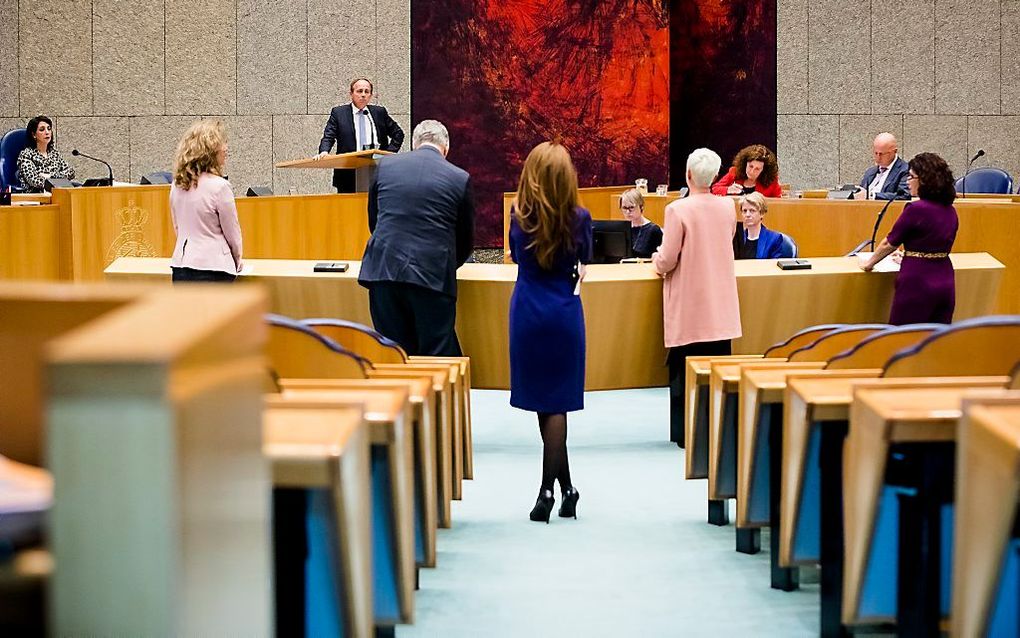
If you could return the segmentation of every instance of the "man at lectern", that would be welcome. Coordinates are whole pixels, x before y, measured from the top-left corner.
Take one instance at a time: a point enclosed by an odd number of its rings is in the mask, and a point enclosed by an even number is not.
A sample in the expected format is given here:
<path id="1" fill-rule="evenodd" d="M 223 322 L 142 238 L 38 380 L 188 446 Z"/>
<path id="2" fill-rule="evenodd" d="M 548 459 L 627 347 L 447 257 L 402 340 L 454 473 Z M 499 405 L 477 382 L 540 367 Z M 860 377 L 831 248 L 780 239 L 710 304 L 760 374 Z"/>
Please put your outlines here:
<path id="1" fill-rule="evenodd" d="M 338 154 L 368 149 L 379 149 L 396 152 L 400 149 L 404 138 L 404 133 L 400 127 L 390 116 L 383 106 L 369 104 L 373 96 L 374 88 L 370 80 L 366 78 L 357 78 L 350 83 L 351 102 L 333 108 L 320 141 L 318 159 L 327 155 L 336 142 Z M 356 191 L 355 173 L 350 170 L 333 170 L 333 184 L 339 193 L 352 193 Z"/>

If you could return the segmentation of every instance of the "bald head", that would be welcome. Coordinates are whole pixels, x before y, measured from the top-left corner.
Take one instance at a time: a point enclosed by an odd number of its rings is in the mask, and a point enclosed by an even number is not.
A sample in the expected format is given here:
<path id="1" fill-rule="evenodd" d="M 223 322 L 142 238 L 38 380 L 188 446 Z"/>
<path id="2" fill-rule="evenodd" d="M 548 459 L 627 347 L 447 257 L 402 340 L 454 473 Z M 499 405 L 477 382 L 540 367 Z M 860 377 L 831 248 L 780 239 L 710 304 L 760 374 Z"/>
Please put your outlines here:
<path id="1" fill-rule="evenodd" d="M 898 144 L 895 136 L 887 132 L 878 134 L 873 142 L 873 153 L 875 162 L 877 166 L 887 167 L 894 161 L 898 151 Z"/>

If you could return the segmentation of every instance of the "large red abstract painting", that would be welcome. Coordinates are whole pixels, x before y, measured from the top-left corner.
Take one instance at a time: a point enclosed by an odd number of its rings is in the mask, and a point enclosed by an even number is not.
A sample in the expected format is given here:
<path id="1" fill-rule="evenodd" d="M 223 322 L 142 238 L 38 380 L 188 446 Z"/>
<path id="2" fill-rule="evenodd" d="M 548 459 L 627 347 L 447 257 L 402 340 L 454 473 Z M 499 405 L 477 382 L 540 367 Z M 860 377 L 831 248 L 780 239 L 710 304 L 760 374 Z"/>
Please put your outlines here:
<path id="1" fill-rule="evenodd" d="M 762 4 L 759 0 L 465 0 L 413 0 L 412 5 L 412 120 L 438 119 L 449 128 L 451 139 L 449 159 L 471 173 L 477 211 L 476 246 L 500 246 L 502 242 L 502 193 L 514 190 L 524 158 L 538 142 L 557 139 L 571 151 L 581 186 L 622 185 L 647 177 L 651 188 L 670 179 L 671 110 L 678 108 L 675 94 L 671 101 L 671 43 L 683 32 L 671 27 L 671 14 L 679 3 L 695 7 L 693 14 L 713 22 L 704 34 L 731 36 L 722 40 L 683 45 L 685 56 L 698 55 L 697 46 L 712 46 L 714 54 L 732 54 L 731 38 L 742 30 L 736 20 L 743 15 L 726 7 Z M 700 69 L 692 59 L 689 73 L 712 72 Z M 698 127 L 698 122 L 686 121 L 679 125 Z M 691 10 L 679 12 L 690 19 Z"/>
<path id="2" fill-rule="evenodd" d="M 499 246 L 502 241 L 502 192 L 514 190 L 525 156 L 539 142 L 558 138 L 572 154 L 582 186 L 624 184 L 644 176 L 652 185 L 666 180 L 669 162 L 669 29 L 667 4 L 658 0 L 418 0 L 412 4 L 412 114 L 414 121 L 437 118 L 449 128 L 451 140 L 450 160 L 471 172 L 477 210 L 476 246 Z"/>

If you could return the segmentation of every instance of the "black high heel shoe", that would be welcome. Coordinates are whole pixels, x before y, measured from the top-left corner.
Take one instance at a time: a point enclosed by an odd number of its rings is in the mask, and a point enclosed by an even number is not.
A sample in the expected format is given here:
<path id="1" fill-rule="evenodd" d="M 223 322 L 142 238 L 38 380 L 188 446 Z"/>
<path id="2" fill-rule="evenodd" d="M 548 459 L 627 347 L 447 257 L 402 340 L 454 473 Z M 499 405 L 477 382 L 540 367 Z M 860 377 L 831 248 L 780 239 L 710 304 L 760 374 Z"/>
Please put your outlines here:
<path id="1" fill-rule="evenodd" d="M 567 492 L 562 493 L 562 503 L 558 513 L 559 517 L 577 519 L 576 507 L 580 494 L 576 488 L 572 487 Z"/>
<path id="2" fill-rule="evenodd" d="M 555 503 L 555 499 L 551 490 L 541 490 L 537 499 L 534 507 L 530 513 L 530 521 L 543 522 L 549 523 L 551 512 Z"/>

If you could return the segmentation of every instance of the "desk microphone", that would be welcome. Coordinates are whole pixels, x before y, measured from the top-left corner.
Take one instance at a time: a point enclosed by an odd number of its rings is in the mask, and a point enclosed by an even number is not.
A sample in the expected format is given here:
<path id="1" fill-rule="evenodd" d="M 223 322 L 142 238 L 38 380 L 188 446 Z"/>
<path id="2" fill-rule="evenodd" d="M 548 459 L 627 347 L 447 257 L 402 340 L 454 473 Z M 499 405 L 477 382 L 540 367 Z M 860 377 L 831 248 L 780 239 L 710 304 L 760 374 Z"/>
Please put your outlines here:
<path id="1" fill-rule="evenodd" d="M 873 252 L 875 249 L 875 243 L 880 225 L 890 205 L 902 195 L 909 197 L 909 193 L 901 187 L 896 190 L 892 197 L 887 201 L 878 214 L 876 220 L 870 240 L 866 240 L 862 242 L 849 253 L 849 256 L 855 255 L 866 247 L 870 247 Z"/>
<path id="2" fill-rule="evenodd" d="M 99 162 L 105 165 L 108 169 L 108 177 L 109 183 L 106 185 L 112 186 L 113 182 L 113 173 L 112 166 L 107 162 L 105 160 L 82 153 L 77 149 L 73 149 L 71 153 L 74 156 L 78 156 L 95 161 Z"/>
<path id="3" fill-rule="evenodd" d="M 966 180 L 967 176 L 971 170 L 972 164 L 979 158 L 985 155 L 985 151 L 983 149 L 979 149 L 975 155 L 969 160 L 965 173 L 961 181 L 961 185 L 962 195 L 965 196 L 966 194 Z"/>

